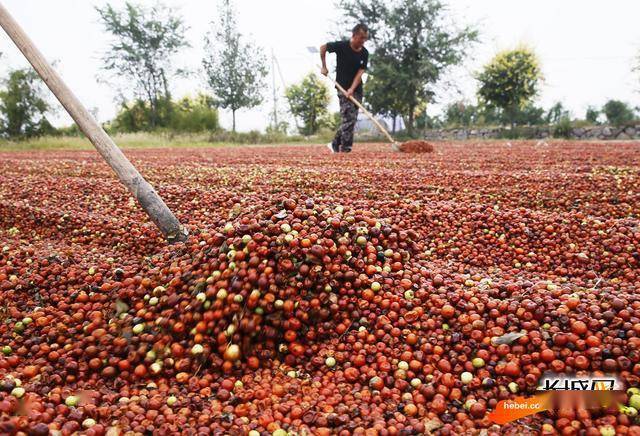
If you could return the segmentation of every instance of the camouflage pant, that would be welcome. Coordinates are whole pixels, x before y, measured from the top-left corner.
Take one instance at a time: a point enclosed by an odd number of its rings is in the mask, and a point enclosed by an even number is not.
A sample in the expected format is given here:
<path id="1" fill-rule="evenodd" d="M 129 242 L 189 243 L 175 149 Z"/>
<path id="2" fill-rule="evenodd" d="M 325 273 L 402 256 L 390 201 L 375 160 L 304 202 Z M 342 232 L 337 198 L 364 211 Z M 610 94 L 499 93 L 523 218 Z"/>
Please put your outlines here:
<path id="1" fill-rule="evenodd" d="M 342 121 L 340 126 L 332 143 L 334 150 L 344 152 L 350 152 L 352 148 L 354 135 L 354 130 L 358 114 L 358 107 L 352 102 L 340 93 L 339 95 L 340 111 Z M 362 98 L 362 94 L 354 94 L 354 98 L 361 102 Z"/>

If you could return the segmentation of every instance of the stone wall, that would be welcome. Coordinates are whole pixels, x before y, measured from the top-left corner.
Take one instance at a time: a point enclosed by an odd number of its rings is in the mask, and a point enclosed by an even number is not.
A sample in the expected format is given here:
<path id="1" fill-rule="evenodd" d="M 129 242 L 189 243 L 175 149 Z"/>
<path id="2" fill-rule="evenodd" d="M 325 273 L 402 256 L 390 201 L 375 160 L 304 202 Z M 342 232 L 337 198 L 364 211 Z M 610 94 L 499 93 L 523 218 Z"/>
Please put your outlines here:
<path id="1" fill-rule="evenodd" d="M 640 139 L 640 124 L 635 126 L 619 127 L 605 126 L 575 127 L 571 129 L 570 139 L 587 140 L 619 140 Z M 425 132 L 424 137 L 428 140 L 454 140 L 477 139 L 495 139 L 509 137 L 509 130 L 502 128 L 455 128 L 453 129 L 431 130 Z M 529 127 L 517 127 L 518 131 L 523 138 L 542 139 L 553 137 L 554 127 L 544 126 L 533 126 Z"/>

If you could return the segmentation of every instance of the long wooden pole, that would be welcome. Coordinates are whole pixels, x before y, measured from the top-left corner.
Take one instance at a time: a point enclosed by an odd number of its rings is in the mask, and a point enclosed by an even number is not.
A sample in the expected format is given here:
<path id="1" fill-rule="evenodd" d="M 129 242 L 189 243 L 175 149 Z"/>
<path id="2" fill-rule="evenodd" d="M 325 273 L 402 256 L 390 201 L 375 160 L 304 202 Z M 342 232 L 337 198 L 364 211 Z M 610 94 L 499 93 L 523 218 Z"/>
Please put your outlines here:
<path id="1" fill-rule="evenodd" d="M 135 197 L 141 206 L 167 239 L 170 242 L 186 240 L 187 233 L 177 219 L 151 185 L 141 175 L 68 87 L 4 6 L 0 2 L 0 25 L 13 41 L 56 97 L 116 174 L 119 179 Z"/>

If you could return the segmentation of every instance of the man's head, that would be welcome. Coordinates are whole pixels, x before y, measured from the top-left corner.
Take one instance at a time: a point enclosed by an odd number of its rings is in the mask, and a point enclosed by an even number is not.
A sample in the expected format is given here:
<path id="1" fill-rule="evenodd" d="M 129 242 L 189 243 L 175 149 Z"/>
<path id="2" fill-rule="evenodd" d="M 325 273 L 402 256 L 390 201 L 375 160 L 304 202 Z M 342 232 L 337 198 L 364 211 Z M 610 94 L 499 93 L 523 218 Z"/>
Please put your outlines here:
<path id="1" fill-rule="evenodd" d="M 355 49 L 359 49 L 363 47 L 369 36 L 369 30 L 366 24 L 360 23 L 353 28 L 351 41 L 352 45 Z"/>

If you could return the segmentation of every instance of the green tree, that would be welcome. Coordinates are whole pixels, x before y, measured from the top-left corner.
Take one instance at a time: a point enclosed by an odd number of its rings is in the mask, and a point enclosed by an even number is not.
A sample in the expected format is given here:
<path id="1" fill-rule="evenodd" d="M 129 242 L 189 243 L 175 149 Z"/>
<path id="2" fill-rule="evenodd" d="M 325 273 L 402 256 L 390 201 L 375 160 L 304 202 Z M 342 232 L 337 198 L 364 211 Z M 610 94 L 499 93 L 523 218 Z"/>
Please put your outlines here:
<path id="1" fill-rule="evenodd" d="M 485 126 L 494 126 L 502 123 L 501 112 L 493 106 L 487 105 L 479 101 L 476 107 L 478 112 L 477 117 L 477 124 Z"/>
<path id="2" fill-rule="evenodd" d="M 477 124 L 479 120 L 479 109 L 477 106 L 460 101 L 458 101 L 447 106 L 445 110 L 444 117 L 446 125 L 451 126 L 469 126 Z"/>
<path id="3" fill-rule="evenodd" d="M 364 101 L 365 105 L 374 113 L 391 117 L 393 121 L 393 133 L 395 134 L 396 121 L 398 116 L 402 116 L 405 105 L 398 99 L 400 92 L 393 92 L 390 88 L 389 80 L 392 76 L 391 72 L 384 71 L 393 67 L 389 64 L 378 64 L 375 68 L 376 74 L 370 75 L 364 86 L 364 93 L 366 97 Z"/>
<path id="4" fill-rule="evenodd" d="M 465 126 L 502 124 L 511 122 L 511 119 L 506 117 L 506 114 L 497 110 L 494 106 L 480 104 L 478 105 L 468 104 L 464 102 L 455 102 L 446 107 L 444 114 L 445 124 L 449 126 Z M 532 104 L 526 104 L 525 106 L 517 110 L 515 114 L 511 114 L 517 125 L 540 125 L 546 123 L 545 110 Z"/>
<path id="5" fill-rule="evenodd" d="M 430 116 L 427 111 L 423 111 L 416 117 L 416 121 L 415 123 L 417 128 L 421 130 L 434 129 L 438 129 L 446 127 L 445 123 L 441 117 L 437 116 Z"/>
<path id="6" fill-rule="evenodd" d="M 328 88 L 315 73 L 310 73 L 298 84 L 287 87 L 285 94 L 289 102 L 293 116 L 301 119 L 303 123 L 301 133 L 305 135 L 310 135 L 315 134 L 322 125 L 326 122 L 328 113 L 328 107 L 330 100 L 330 92 Z"/>
<path id="7" fill-rule="evenodd" d="M 624 102 L 617 100 L 610 100 L 603 106 L 602 111 L 605 115 L 609 124 L 616 126 L 624 125 L 633 121 L 636 119 L 634 109 Z"/>
<path id="8" fill-rule="evenodd" d="M 0 135 L 15 138 L 37 136 L 43 134 L 52 133 L 54 129 L 45 116 L 51 109 L 46 97 L 46 92 L 38 75 L 30 68 L 11 70 L 7 78 L 2 81 L 2 87 L 0 91 Z"/>
<path id="9" fill-rule="evenodd" d="M 586 111 L 585 118 L 586 121 L 594 125 L 600 124 L 599 123 L 599 119 L 601 112 L 601 111 L 596 108 L 592 106 L 589 106 Z"/>
<path id="10" fill-rule="evenodd" d="M 415 119 L 428 103 L 432 102 L 435 92 L 435 86 L 449 68 L 462 62 L 470 46 L 477 38 L 477 31 L 470 27 L 458 28 L 448 16 L 444 4 L 438 0 L 340 0 L 339 5 L 347 22 L 362 21 L 368 24 L 371 29 L 370 33 L 375 49 L 371 57 L 370 80 L 377 80 L 378 84 L 373 91 L 392 95 L 388 98 L 367 96 L 379 102 L 389 101 L 382 108 L 383 112 L 391 114 L 398 112 L 403 116 L 409 133 L 413 133 Z"/>
<path id="11" fill-rule="evenodd" d="M 502 110 L 512 127 L 516 124 L 517 113 L 537 96 L 539 83 L 541 79 L 541 72 L 536 55 L 526 47 L 513 50 L 500 53 L 488 64 L 484 68 L 482 72 L 477 75 L 477 79 L 480 83 L 478 94 L 480 98 L 485 104 L 494 106 Z"/>
<path id="12" fill-rule="evenodd" d="M 561 102 L 557 102 L 551 107 L 547 113 L 546 120 L 548 124 L 556 124 L 565 119 L 570 118 L 570 114 L 568 110 L 564 106 Z"/>
<path id="13" fill-rule="evenodd" d="M 216 103 L 222 108 L 231 110 L 233 122 L 232 131 L 236 131 L 236 111 L 245 108 L 252 108 L 260 104 L 263 100 L 263 91 L 265 87 L 265 79 L 267 75 L 266 58 L 262 49 L 249 42 L 244 42 L 242 36 L 237 27 L 235 12 L 230 0 L 221 0 L 220 9 L 222 11 L 219 24 L 211 24 L 215 31 L 210 32 L 205 38 L 206 54 L 203 63 L 208 85 L 215 95 Z"/>
<path id="14" fill-rule="evenodd" d="M 175 56 L 183 48 L 188 46 L 185 37 L 186 28 L 181 17 L 177 16 L 175 12 L 161 3 L 156 3 L 151 9 L 126 1 L 124 10 L 118 10 L 108 4 L 102 8 L 96 8 L 103 26 L 113 37 L 103 57 L 103 69 L 113 80 L 122 85 L 123 101 L 130 100 L 126 95 L 128 90 L 133 91 L 133 97 L 142 101 L 148 108 L 149 125 L 153 128 L 163 125 L 167 120 L 161 117 L 163 110 L 167 108 L 166 102 L 170 100 L 169 84 L 172 78 L 183 75 L 184 71 L 176 68 Z"/>
<path id="15" fill-rule="evenodd" d="M 527 103 L 524 107 L 520 108 L 513 114 L 513 118 L 510 118 L 510 114 L 506 112 L 501 113 L 500 116 L 501 124 L 509 124 L 512 120 L 518 125 L 541 125 L 547 122 L 544 109 L 535 105 L 532 103 Z"/>

